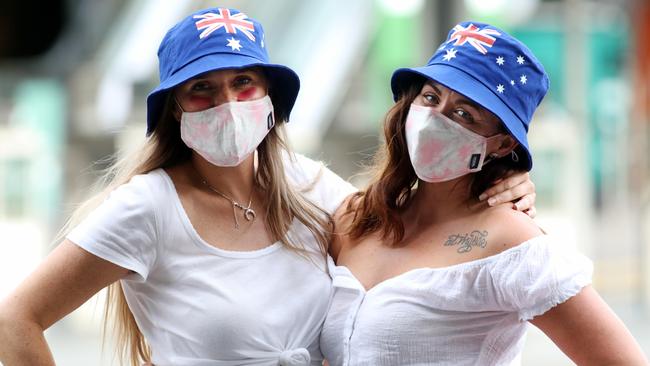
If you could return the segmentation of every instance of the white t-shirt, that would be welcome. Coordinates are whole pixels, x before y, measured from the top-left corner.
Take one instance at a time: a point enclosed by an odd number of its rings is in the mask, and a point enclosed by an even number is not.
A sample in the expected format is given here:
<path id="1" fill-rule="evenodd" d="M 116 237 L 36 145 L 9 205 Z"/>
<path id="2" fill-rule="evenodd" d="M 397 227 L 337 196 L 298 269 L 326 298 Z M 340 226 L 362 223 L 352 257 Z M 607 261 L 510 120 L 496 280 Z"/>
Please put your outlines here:
<path id="1" fill-rule="evenodd" d="M 268 365 L 321 365 L 322 356 L 319 347 L 319 336 L 331 293 L 331 280 L 325 269 L 325 264 L 313 237 L 303 225 L 295 220 L 291 229 L 314 254 L 313 258 L 321 268 L 277 242 L 260 250 L 250 251 L 228 251 L 211 246 L 199 237 L 182 206 L 171 179 L 161 168 L 148 174 L 136 176 L 111 193 L 105 202 L 68 235 L 68 239 L 93 254 L 134 272 L 121 281 L 127 301 L 138 325 L 152 349 L 153 363 L 158 366 L 175 365 L 201 366 Z M 323 168 L 321 176 L 311 191 L 304 194 L 331 214 L 355 188 L 318 163 L 297 154 L 297 164 L 286 161 L 288 179 L 299 188 L 309 185 Z"/>
<path id="2" fill-rule="evenodd" d="M 539 236 L 491 257 L 446 267 L 415 269 L 384 281 L 367 291 L 346 267 L 329 264 L 333 282 L 333 299 L 321 336 L 321 350 L 332 366 L 442 365 L 446 366 L 475 365 L 485 366 L 518 364 L 524 343 L 527 321 L 575 295 L 591 282 L 592 264 L 590 260 L 572 250 L 571 246 L 548 236 Z"/>

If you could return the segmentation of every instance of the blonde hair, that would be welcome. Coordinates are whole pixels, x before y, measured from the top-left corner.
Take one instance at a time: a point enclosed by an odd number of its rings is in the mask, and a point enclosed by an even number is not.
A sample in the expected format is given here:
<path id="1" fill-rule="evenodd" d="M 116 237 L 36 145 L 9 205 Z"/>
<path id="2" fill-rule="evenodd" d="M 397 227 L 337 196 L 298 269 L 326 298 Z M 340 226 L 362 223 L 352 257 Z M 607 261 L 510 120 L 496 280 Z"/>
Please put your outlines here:
<path id="1" fill-rule="evenodd" d="M 272 237 L 280 241 L 287 247 L 301 254 L 306 254 L 306 248 L 288 234 L 292 221 L 296 219 L 306 226 L 314 236 L 324 260 L 326 259 L 333 223 L 331 216 L 306 198 L 288 183 L 284 170 L 283 151 L 291 153 L 285 141 L 284 130 L 284 123 L 278 123 L 269 133 L 258 148 L 259 165 L 255 175 L 255 184 L 266 192 L 267 227 Z M 61 237 L 84 218 L 93 209 L 100 205 L 109 193 L 117 187 L 128 182 L 134 175 L 145 174 L 155 169 L 170 167 L 191 159 L 191 150 L 181 141 L 179 125 L 173 115 L 172 93 L 168 93 L 167 99 L 158 125 L 140 149 L 130 155 L 117 160 L 104 173 L 97 184 L 101 191 L 77 208 L 60 233 Z M 116 337 L 116 355 L 121 365 L 126 358 L 132 366 L 151 361 L 151 351 L 128 306 L 119 280 L 108 287 L 104 317 L 103 337 L 106 341 L 110 323 L 112 322 L 112 332 Z M 277 115 L 288 111 L 278 111 Z"/>

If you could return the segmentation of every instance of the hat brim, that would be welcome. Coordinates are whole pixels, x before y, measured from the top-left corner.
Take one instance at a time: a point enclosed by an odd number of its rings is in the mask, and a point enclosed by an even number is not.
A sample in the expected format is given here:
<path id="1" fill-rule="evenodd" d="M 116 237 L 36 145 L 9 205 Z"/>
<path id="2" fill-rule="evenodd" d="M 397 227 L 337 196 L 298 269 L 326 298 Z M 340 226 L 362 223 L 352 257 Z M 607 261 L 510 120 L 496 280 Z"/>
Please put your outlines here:
<path id="1" fill-rule="evenodd" d="M 395 71 L 391 79 L 391 87 L 395 101 L 400 94 L 412 83 L 417 79 L 423 78 L 435 81 L 477 103 L 499 117 L 508 131 L 518 142 L 522 146 L 518 149 L 519 165 L 529 171 L 532 169 L 532 158 L 530 154 L 527 138 L 527 131 L 525 125 L 509 107 L 491 89 L 469 74 L 451 65 L 443 64 L 433 64 L 427 66 L 415 68 L 402 68 Z"/>
<path id="2" fill-rule="evenodd" d="M 278 103 L 281 105 L 274 105 L 275 109 L 286 114 L 285 116 L 279 116 L 277 120 L 288 120 L 290 112 L 294 105 L 300 88 L 300 83 L 298 75 L 288 67 L 281 65 L 266 63 L 250 56 L 234 54 L 213 53 L 194 60 L 181 68 L 175 73 L 150 92 L 147 98 L 147 135 L 151 134 L 160 119 L 168 91 L 190 79 L 207 72 L 229 69 L 237 69 L 253 67 L 260 67 L 264 69 L 272 89 L 274 103 Z"/>

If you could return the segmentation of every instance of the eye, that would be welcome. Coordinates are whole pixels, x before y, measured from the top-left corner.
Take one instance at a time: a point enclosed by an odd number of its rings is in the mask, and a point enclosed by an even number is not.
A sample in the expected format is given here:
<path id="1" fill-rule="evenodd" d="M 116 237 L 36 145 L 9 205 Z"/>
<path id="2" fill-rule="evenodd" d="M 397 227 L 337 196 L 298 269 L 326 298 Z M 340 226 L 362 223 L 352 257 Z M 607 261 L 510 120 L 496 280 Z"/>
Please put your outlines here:
<path id="1" fill-rule="evenodd" d="M 436 94 L 429 92 L 424 92 L 422 96 L 424 100 L 425 103 L 429 105 L 437 105 L 439 102 L 439 98 Z"/>
<path id="2" fill-rule="evenodd" d="M 238 75 L 233 82 L 233 85 L 238 88 L 250 85 L 253 81 L 253 78 L 247 75 Z"/>
<path id="3" fill-rule="evenodd" d="M 197 81 L 191 85 L 190 90 L 192 92 L 198 92 L 209 91 L 211 88 L 210 84 L 206 81 Z"/>
<path id="4" fill-rule="evenodd" d="M 454 115 L 455 114 L 461 118 L 466 122 L 471 124 L 475 123 L 475 120 L 471 113 L 468 112 L 462 109 L 457 109 L 454 111 Z"/>

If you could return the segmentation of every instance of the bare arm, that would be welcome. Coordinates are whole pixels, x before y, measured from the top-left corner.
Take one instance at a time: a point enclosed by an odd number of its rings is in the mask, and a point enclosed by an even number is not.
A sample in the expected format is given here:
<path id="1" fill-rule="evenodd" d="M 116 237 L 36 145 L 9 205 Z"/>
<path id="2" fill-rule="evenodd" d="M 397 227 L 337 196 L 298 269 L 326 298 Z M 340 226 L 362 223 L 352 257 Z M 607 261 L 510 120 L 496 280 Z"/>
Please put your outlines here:
<path id="1" fill-rule="evenodd" d="M 34 366 L 47 365 L 54 365 L 54 361 L 43 335 L 43 331 L 81 305 L 98 291 L 128 274 L 128 270 L 91 254 L 66 239 L 56 248 L 18 288 L 0 303 L 0 360 L 5 366 L 26 365 Z"/>
<path id="2" fill-rule="evenodd" d="M 624 365 L 628 366 L 641 365 L 649 365 L 638 344 L 620 320 L 591 286 L 587 286 L 577 295 L 550 310 L 544 314 L 534 318 L 531 323 L 539 328 L 569 357 L 578 365 Z"/>

